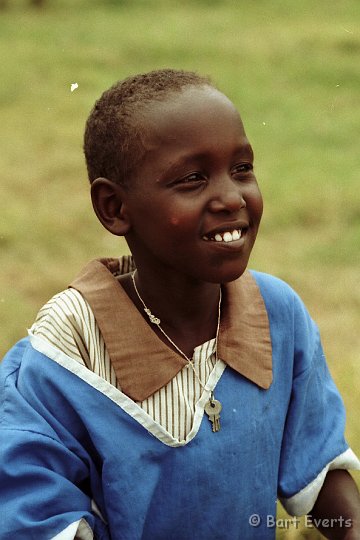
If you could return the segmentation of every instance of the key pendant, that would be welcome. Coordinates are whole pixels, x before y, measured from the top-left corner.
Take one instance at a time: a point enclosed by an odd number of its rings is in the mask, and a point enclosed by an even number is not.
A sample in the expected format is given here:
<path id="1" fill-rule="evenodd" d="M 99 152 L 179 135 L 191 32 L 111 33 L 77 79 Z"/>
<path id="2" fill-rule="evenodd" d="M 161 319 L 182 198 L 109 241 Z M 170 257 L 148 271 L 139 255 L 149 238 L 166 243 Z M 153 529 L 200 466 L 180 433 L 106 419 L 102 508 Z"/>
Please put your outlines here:
<path id="1" fill-rule="evenodd" d="M 204 407 L 204 409 L 209 418 L 209 419 L 212 423 L 212 431 L 217 433 L 220 429 L 220 412 L 222 408 L 222 406 L 220 402 L 212 397 L 211 397 Z"/>

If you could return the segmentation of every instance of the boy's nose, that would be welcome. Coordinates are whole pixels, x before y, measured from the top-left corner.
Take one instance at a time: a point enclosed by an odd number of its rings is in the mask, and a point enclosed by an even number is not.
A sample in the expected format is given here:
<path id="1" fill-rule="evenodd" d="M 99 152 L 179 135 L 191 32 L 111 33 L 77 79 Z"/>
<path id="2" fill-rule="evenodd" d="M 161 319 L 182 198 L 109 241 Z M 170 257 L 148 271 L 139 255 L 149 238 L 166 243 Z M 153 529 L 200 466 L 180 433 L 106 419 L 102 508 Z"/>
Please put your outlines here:
<path id="1" fill-rule="evenodd" d="M 246 207 L 246 202 L 243 196 L 241 188 L 238 183 L 236 183 L 232 180 L 220 184 L 216 194 L 212 197 L 209 203 L 209 210 L 216 213 L 221 212 L 231 213 L 238 212 L 242 208 Z"/>

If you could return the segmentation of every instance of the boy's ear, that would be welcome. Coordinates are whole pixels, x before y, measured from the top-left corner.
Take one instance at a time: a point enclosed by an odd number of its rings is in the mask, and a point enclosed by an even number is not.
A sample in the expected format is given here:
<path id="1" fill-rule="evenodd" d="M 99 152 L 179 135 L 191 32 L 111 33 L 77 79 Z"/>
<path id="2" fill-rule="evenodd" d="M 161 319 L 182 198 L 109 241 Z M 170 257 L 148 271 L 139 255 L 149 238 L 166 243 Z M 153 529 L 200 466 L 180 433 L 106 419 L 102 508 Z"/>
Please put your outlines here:
<path id="1" fill-rule="evenodd" d="M 113 234 L 119 236 L 123 236 L 127 234 L 130 229 L 130 223 L 124 202 L 124 188 L 108 179 L 101 177 L 94 180 L 91 185 L 91 196 L 93 207 L 98 218 L 104 227 Z"/>

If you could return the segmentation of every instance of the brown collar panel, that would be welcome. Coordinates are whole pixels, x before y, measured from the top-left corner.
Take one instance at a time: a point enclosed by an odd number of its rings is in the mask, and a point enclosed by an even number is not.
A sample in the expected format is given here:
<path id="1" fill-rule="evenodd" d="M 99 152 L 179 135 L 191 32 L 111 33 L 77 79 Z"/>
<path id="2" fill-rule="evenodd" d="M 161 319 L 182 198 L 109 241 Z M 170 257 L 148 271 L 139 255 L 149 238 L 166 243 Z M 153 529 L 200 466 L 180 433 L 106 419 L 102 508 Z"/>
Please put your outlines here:
<path id="1" fill-rule="evenodd" d="M 70 285 L 81 293 L 91 307 L 101 332 L 122 391 L 135 401 L 143 401 L 170 381 L 186 364 L 186 360 L 162 342 L 139 312 L 115 277 L 134 268 L 132 257 L 123 257 L 119 259 L 104 259 L 91 261 L 80 273 Z M 239 279 L 223 286 L 223 294 L 220 329 L 218 339 L 218 357 L 236 371 L 262 388 L 268 389 L 272 381 L 272 351 L 268 317 L 262 296 L 252 275 L 247 270 Z"/>

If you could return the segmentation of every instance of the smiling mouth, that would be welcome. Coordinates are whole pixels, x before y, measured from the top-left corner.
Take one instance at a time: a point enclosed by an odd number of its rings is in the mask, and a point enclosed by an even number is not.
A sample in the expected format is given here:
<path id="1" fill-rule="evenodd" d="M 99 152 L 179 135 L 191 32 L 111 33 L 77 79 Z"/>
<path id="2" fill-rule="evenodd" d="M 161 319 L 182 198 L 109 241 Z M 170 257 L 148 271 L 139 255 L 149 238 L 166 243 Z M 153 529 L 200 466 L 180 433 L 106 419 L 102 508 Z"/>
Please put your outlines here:
<path id="1" fill-rule="evenodd" d="M 221 233 L 217 233 L 213 236 L 209 236 L 205 235 L 201 238 L 206 241 L 209 241 L 221 243 L 229 243 L 234 242 L 240 239 L 243 235 L 245 231 L 245 229 L 244 229 L 238 228 L 240 229 L 235 229 L 231 231 L 226 231 Z"/>

